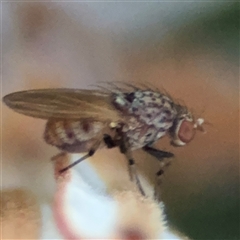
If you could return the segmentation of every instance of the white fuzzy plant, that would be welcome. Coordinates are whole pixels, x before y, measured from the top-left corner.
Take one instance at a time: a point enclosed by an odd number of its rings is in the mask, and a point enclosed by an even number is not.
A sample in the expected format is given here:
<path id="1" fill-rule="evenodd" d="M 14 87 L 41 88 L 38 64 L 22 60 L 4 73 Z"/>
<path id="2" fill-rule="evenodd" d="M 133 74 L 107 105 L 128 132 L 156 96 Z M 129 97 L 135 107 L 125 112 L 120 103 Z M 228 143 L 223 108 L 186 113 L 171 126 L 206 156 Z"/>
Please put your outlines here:
<path id="1" fill-rule="evenodd" d="M 41 239 L 132 239 L 187 239 L 179 236 L 169 230 L 166 219 L 163 212 L 163 204 L 155 201 L 152 196 L 142 197 L 136 189 L 112 191 L 109 191 L 106 184 L 99 176 L 90 161 L 85 161 L 80 164 L 59 175 L 59 170 L 83 156 L 80 154 L 61 154 L 53 159 L 54 164 L 57 187 L 52 205 L 46 204 L 42 206 L 42 220 Z M 152 188 L 149 183 L 148 188 Z"/>

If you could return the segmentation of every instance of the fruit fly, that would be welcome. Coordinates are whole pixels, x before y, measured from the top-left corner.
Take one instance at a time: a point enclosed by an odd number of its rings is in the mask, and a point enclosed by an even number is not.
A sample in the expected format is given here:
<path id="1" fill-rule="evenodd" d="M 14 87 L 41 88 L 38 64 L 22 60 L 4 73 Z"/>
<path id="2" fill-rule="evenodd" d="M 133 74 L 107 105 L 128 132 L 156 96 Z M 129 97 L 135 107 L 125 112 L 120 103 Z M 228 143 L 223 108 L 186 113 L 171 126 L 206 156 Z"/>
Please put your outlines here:
<path id="1" fill-rule="evenodd" d="M 173 157 L 172 153 L 159 150 L 152 147 L 153 143 L 168 134 L 170 138 L 171 142 L 174 146 L 183 146 L 192 141 L 197 130 L 202 130 L 202 125 L 204 120 L 200 118 L 195 120 L 191 113 L 186 106 L 181 105 L 172 99 L 169 95 L 158 90 L 144 89 L 133 86 L 126 89 L 118 87 L 108 90 L 52 89 L 47 89 L 31 90 L 12 93 L 3 98 L 4 103 L 16 112 L 33 117 L 47 120 L 44 136 L 45 141 L 63 151 L 74 153 L 89 152 L 85 156 L 67 167 L 61 170 L 62 173 L 83 160 L 94 154 L 96 150 L 105 146 L 108 148 L 119 147 L 120 151 L 127 156 L 129 166 L 130 176 L 132 180 L 136 181 L 142 194 L 144 194 L 136 174 L 134 172 L 134 161 L 131 154 L 132 151 L 141 148 L 153 156 L 160 160 Z M 162 171 L 157 172 L 160 175 Z"/>

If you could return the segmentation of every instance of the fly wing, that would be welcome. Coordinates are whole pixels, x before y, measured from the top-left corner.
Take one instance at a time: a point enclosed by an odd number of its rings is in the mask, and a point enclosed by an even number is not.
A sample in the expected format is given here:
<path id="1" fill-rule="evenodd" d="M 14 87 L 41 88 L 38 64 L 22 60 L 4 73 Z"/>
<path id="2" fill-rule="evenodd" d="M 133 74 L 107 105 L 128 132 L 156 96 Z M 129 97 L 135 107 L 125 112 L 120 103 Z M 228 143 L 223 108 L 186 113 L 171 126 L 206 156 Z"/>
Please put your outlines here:
<path id="1" fill-rule="evenodd" d="M 38 90 L 33 90 L 17 92 L 6 95 L 3 99 L 4 103 L 9 107 L 15 111 L 22 114 L 33 117 L 44 119 L 54 118 L 59 119 L 92 119 L 100 121 L 104 121 L 108 120 L 117 122 L 121 120 L 121 115 L 111 103 L 111 94 L 96 90 L 89 90 L 67 89 L 40 89 Z"/>

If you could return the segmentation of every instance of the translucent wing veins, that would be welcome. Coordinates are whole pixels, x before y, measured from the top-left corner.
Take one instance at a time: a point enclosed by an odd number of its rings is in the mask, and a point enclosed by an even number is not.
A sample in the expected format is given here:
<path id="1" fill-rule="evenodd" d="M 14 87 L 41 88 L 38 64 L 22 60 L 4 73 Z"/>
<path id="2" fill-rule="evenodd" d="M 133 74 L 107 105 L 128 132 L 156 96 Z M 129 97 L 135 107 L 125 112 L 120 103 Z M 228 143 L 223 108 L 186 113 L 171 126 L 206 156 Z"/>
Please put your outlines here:
<path id="1" fill-rule="evenodd" d="M 15 111 L 22 114 L 33 117 L 45 119 L 53 118 L 60 119 L 86 119 L 90 118 L 95 120 L 102 121 L 110 120 L 116 122 L 121 120 L 121 115 L 111 103 L 111 94 L 100 91 L 94 90 L 63 89 L 40 89 L 38 90 L 32 90 L 12 93 L 4 97 L 3 100 L 6 105 Z"/>

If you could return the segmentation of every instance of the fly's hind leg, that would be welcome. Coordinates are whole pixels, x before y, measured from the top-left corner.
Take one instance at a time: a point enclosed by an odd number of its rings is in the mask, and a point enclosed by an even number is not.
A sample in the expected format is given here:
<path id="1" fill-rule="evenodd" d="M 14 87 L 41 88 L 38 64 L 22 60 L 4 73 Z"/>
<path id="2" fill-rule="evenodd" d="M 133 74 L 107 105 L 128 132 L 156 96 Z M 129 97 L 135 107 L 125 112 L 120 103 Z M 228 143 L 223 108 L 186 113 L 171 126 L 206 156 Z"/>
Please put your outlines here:
<path id="1" fill-rule="evenodd" d="M 82 157 L 76 161 L 64 168 L 59 171 L 61 173 L 65 172 L 66 171 L 78 164 L 84 160 L 85 160 L 90 157 L 93 156 L 99 147 L 102 141 L 103 140 L 97 140 L 90 149 L 87 154 Z"/>
<path id="2" fill-rule="evenodd" d="M 62 173 L 68 170 L 81 162 L 94 155 L 100 144 L 102 140 L 100 140 L 96 142 L 88 152 L 88 153 L 81 158 L 64 168 L 59 171 L 61 173 Z M 103 140 L 107 146 L 108 148 L 112 148 L 116 146 L 117 146 L 115 142 L 113 140 L 110 135 L 106 134 L 104 134 Z"/>
<path id="3" fill-rule="evenodd" d="M 161 184 L 162 184 L 162 178 L 164 173 L 166 169 L 171 163 L 171 158 L 175 155 L 169 152 L 158 150 L 154 148 L 147 146 L 146 146 L 142 149 L 145 151 L 156 158 L 160 161 L 160 168 L 158 172 L 156 173 L 156 177 L 154 189 L 154 195 L 155 199 L 159 200 L 160 198 L 160 193 L 159 189 Z"/>
<path id="4" fill-rule="evenodd" d="M 93 149 L 90 149 L 88 153 L 81 158 L 71 164 L 64 168 L 59 171 L 59 173 L 62 173 L 68 170 L 78 164 L 84 160 L 85 160 L 90 157 L 93 156 L 96 150 L 97 149 L 91 148 Z"/>

